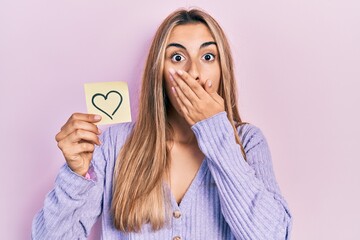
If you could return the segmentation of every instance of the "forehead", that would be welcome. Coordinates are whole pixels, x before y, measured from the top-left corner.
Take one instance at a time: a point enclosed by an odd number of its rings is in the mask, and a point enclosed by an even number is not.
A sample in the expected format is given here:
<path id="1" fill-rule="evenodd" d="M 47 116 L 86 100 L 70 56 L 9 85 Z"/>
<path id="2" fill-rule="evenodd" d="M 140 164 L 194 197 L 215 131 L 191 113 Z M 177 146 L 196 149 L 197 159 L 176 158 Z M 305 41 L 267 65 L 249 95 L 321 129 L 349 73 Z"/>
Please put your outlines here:
<path id="1" fill-rule="evenodd" d="M 168 42 L 170 43 L 172 42 L 176 42 L 183 43 L 197 41 L 203 42 L 208 41 L 214 41 L 214 39 L 210 31 L 206 25 L 202 23 L 189 23 L 191 24 L 179 25 L 174 27 L 170 34 Z"/>

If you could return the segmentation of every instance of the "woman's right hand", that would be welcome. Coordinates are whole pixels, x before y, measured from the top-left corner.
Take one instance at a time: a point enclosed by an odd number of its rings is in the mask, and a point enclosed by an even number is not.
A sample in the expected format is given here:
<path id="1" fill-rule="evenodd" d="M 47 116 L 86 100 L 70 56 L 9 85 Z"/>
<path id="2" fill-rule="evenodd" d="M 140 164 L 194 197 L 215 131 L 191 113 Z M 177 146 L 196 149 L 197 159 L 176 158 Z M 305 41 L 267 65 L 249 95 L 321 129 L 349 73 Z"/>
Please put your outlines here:
<path id="1" fill-rule="evenodd" d="M 55 138 L 58 144 L 58 146 L 62 152 L 68 165 L 72 171 L 84 177 L 88 171 L 92 157 L 95 146 L 93 145 L 100 145 L 99 135 L 101 132 L 95 124 L 101 120 L 101 116 L 92 114 L 74 113 L 65 124 Z"/>

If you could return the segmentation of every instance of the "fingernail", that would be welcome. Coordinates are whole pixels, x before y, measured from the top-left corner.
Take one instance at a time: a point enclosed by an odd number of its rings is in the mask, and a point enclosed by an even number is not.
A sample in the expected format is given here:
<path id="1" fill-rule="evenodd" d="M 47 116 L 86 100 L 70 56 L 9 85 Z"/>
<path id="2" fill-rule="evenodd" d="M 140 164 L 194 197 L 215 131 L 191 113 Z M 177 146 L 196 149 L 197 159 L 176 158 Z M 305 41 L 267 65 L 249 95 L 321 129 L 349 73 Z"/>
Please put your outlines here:
<path id="1" fill-rule="evenodd" d="M 208 86 L 211 87 L 212 85 L 212 83 L 210 79 L 208 82 Z"/>
<path id="2" fill-rule="evenodd" d="M 172 74 L 168 75 L 170 76 L 170 80 L 173 82 L 174 82 L 174 78 L 173 78 Z"/>
<path id="3" fill-rule="evenodd" d="M 95 115 L 94 118 L 94 120 L 101 120 L 101 116 L 99 115 Z"/>
<path id="4" fill-rule="evenodd" d="M 177 72 L 179 75 L 183 75 L 183 71 L 181 70 L 177 70 Z"/>
<path id="5" fill-rule="evenodd" d="M 175 94 L 176 94 L 176 91 L 174 87 L 171 87 L 172 92 Z"/>

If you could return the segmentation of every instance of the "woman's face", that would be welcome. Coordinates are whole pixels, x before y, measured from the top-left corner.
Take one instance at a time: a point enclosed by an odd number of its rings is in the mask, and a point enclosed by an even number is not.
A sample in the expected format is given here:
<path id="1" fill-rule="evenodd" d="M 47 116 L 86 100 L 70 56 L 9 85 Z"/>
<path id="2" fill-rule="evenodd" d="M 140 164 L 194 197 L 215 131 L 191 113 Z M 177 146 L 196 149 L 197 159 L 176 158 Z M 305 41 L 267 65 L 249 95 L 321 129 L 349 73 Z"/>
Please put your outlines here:
<path id="1" fill-rule="evenodd" d="M 166 45 L 164 65 L 164 76 L 166 92 L 173 107 L 181 114 L 181 112 L 171 89 L 172 85 L 169 69 L 180 70 L 186 71 L 188 73 L 204 87 L 204 85 L 207 80 L 211 80 L 213 86 L 218 92 L 221 75 L 220 65 L 217 46 L 215 41 L 206 25 L 199 23 L 193 24 L 177 25 L 170 34 L 169 39 Z"/>

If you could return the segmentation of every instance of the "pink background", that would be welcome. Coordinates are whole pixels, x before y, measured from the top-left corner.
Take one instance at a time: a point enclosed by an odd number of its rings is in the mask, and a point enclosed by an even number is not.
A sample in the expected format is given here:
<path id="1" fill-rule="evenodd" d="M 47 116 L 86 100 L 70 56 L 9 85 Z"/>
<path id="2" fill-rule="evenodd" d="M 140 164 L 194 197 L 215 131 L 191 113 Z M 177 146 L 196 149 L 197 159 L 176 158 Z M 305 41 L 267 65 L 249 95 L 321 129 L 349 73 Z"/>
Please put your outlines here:
<path id="1" fill-rule="evenodd" d="M 83 84 L 87 82 L 112 81 L 128 81 L 131 94 L 133 116 L 136 111 L 140 75 L 151 39 L 158 24 L 174 9 L 184 6 L 198 6 L 208 11 L 220 22 L 227 34 L 231 43 L 236 63 L 236 72 L 240 94 L 240 110 L 244 119 L 260 127 L 266 135 L 272 152 L 275 171 L 282 191 L 290 206 L 294 217 L 292 239 L 360 239 L 360 173 L 359 141 L 360 129 L 359 96 L 360 82 L 360 5 L 358 1 L 335 0 L 251 1 L 173 1 L 68 0 L 58 1 L 34 0 L 2 0 L 0 4 L 0 134 L 1 159 L 0 176 L 1 191 L 0 218 L 1 239 L 29 239 L 32 217 L 41 208 L 46 193 L 50 190 L 59 168 L 64 162 L 53 138 L 72 112 L 86 112 Z M 99 228 L 95 228 L 90 239 L 97 239 Z"/>

